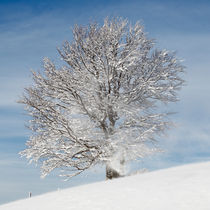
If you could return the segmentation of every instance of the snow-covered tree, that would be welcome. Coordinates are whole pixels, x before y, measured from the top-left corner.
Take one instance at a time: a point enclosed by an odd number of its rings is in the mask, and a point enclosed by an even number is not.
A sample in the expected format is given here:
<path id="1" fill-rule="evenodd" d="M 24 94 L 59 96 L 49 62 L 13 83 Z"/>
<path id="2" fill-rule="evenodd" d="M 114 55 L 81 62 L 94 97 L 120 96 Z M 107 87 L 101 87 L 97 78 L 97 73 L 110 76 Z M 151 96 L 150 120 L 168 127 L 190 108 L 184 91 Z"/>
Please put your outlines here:
<path id="1" fill-rule="evenodd" d="M 141 158 L 156 151 L 156 144 L 157 136 L 164 132 L 168 127 L 167 114 L 158 112 L 160 106 L 177 101 L 177 92 L 183 84 L 182 73 L 184 68 L 174 54 L 167 51 L 154 49 L 154 41 L 147 38 L 140 23 L 136 23 L 133 27 L 128 21 L 121 18 L 106 18 L 102 26 L 92 23 L 85 27 L 75 26 L 73 30 L 73 41 L 64 43 L 62 48 L 58 50 L 61 57 L 64 62 L 63 66 L 59 68 L 48 58 L 44 58 L 44 72 L 39 73 L 33 72 L 34 85 L 26 89 L 20 103 L 25 104 L 25 108 L 31 117 L 29 127 L 33 132 L 27 144 L 27 148 L 20 153 L 32 161 L 41 162 L 42 175 L 45 176 L 57 168 L 61 168 L 65 176 L 70 177 L 78 174 L 98 163 L 106 164 L 106 172 L 107 178 L 120 176 L 120 169 L 122 165 L 129 161 Z"/>

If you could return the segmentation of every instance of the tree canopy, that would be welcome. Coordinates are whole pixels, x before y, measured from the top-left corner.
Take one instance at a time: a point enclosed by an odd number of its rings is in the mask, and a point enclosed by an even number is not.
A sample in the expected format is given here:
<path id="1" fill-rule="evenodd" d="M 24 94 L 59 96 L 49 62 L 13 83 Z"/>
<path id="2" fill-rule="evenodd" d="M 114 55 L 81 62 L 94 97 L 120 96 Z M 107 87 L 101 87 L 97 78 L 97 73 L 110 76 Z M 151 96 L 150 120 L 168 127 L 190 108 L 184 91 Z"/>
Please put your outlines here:
<path id="1" fill-rule="evenodd" d="M 178 100 L 177 94 L 184 82 L 182 75 L 184 68 L 179 59 L 177 59 L 175 53 L 171 53 L 165 50 L 154 49 L 154 40 L 148 39 L 143 30 L 143 26 L 138 22 L 133 26 L 127 20 L 120 18 L 107 19 L 101 26 L 96 23 L 91 23 L 87 26 L 75 26 L 73 30 L 73 38 L 71 42 L 66 41 L 58 51 L 65 65 L 58 67 L 48 58 L 44 58 L 44 71 L 40 73 L 33 72 L 34 84 L 26 90 L 19 103 L 24 104 L 27 112 L 31 117 L 29 124 L 32 134 L 27 143 L 27 148 L 20 153 L 33 161 L 42 163 L 42 175 L 45 176 L 56 168 L 61 168 L 66 176 L 70 177 L 78 174 L 98 163 L 104 163 L 114 169 L 113 161 L 117 161 L 122 163 L 144 157 L 156 151 L 156 138 L 168 128 L 167 113 L 157 111 L 158 107 Z M 119 171 L 119 167 L 114 170 Z"/>

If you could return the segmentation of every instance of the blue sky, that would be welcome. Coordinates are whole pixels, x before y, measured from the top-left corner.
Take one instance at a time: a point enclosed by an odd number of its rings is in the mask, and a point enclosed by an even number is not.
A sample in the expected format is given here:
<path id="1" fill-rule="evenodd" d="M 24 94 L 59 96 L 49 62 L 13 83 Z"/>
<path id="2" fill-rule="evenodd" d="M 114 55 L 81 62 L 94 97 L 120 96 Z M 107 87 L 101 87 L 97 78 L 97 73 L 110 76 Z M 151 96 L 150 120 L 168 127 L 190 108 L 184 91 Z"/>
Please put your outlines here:
<path id="1" fill-rule="evenodd" d="M 60 62 L 56 48 L 62 45 L 63 40 L 72 40 L 71 29 L 75 24 L 86 24 L 93 20 L 100 22 L 107 16 L 121 16 L 129 19 L 132 23 L 141 20 L 149 37 L 156 39 L 158 48 L 177 51 L 177 56 L 185 61 L 183 63 L 186 67 L 186 73 L 185 77 L 187 84 L 180 93 L 181 101 L 166 108 L 178 113 L 171 118 L 178 125 L 165 136 L 161 139 L 160 144 L 166 152 L 132 166 L 136 168 L 147 167 L 151 170 L 187 163 L 210 160 L 210 57 L 210 1 L 178 0 L 174 1 L 158 0 L 149 1 L 137 0 L 122 1 L 118 0 L 94 0 L 90 1 L 80 0 L 69 1 L 37 0 L 10 1 L 0 0 L 0 172 L 0 204 L 14 200 L 27 197 L 29 190 L 35 195 L 60 188 L 68 187 L 104 179 L 104 172 L 102 168 L 92 170 L 67 182 L 63 182 L 55 173 L 44 179 L 40 179 L 40 170 L 33 165 L 28 165 L 26 160 L 19 157 L 18 152 L 24 149 L 29 132 L 24 126 L 27 118 L 24 114 L 23 107 L 16 102 L 23 92 L 23 88 L 31 84 L 30 70 L 40 70 L 43 57 L 47 56 L 56 62 Z"/>

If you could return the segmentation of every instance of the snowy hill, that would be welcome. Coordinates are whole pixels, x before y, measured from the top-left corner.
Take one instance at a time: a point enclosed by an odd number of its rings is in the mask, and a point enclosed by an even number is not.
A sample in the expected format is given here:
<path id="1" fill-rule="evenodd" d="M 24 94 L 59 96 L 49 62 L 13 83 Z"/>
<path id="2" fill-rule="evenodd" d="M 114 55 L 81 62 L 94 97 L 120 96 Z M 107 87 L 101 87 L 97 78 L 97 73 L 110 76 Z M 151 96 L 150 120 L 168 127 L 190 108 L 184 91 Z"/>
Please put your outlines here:
<path id="1" fill-rule="evenodd" d="M 14 202 L 0 206 L 0 210 L 84 210 L 133 210 L 210 210 L 210 162 L 205 162 L 166 169 L 132 176 L 124 178 L 120 178 L 115 180 L 102 182 L 81 186 L 42 195 Z"/>

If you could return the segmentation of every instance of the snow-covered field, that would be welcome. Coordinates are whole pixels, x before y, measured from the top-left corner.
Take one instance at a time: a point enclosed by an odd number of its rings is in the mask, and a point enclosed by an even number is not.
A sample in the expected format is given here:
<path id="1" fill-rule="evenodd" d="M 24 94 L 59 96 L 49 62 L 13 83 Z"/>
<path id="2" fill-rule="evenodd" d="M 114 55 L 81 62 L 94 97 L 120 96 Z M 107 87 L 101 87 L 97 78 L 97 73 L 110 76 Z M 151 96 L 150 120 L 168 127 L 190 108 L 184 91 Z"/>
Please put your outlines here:
<path id="1" fill-rule="evenodd" d="M 210 210 L 210 162 L 209 162 L 187 165 L 131 176 L 123 178 L 86 185 L 58 191 L 14 202 L 0 206 L 0 210 L 84 210 L 133 210 Z"/>

